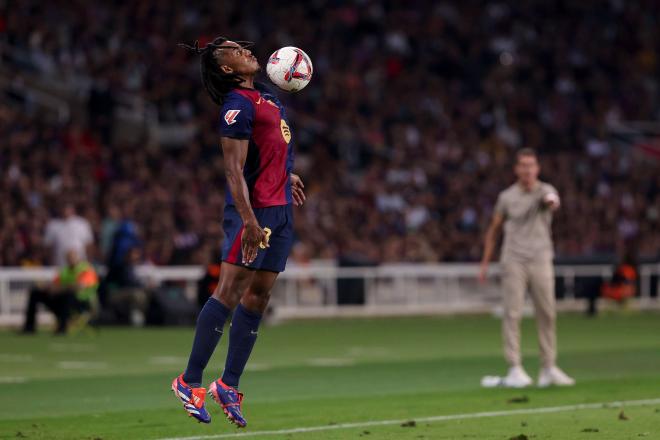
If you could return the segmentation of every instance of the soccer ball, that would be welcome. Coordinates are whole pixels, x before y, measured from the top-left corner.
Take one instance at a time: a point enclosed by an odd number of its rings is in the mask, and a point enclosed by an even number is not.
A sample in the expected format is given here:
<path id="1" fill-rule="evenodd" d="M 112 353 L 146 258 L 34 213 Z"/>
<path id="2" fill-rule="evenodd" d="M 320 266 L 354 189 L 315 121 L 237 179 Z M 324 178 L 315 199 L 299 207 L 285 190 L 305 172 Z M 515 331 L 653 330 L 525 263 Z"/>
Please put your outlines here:
<path id="1" fill-rule="evenodd" d="M 296 92 L 303 89 L 311 80 L 313 72 L 313 66 L 311 61 L 307 54 L 299 48 L 288 46 L 275 51 L 269 58 L 267 65 L 266 71 L 269 78 L 278 88 L 288 92 Z"/>

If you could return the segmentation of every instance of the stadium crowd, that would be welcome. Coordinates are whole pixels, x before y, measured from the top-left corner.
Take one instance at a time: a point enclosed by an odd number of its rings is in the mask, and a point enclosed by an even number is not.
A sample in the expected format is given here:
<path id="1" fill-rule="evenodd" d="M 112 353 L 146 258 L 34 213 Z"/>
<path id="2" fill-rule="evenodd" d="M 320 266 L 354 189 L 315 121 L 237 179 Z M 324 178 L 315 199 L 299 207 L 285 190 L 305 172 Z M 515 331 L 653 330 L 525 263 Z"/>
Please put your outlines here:
<path id="1" fill-rule="evenodd" d="M 297 213 L 297 259 L 346 257 L 373 262 L 478 261 L 483 231 L 498 192 L 513 182 L 511 163 L 516 149 L 529 146 L 540 152 L 544 178 L 557 187 L 564 201 L 554 227 L 557 255 L 569 257 L 620 253 L 628 243 L 636 243 L 639 255 L 656 256 L 660 252 L 660 162 L 628 145 L 612 141 L 611 130 L 628 121 L 660 121 L 660 3 L 653 0 L 557 2 L 450 2 L 310 1 L 290 3 L 250 1 L 197 4 L 156 0 L 107 2 L 31 0 L 0 5 L 0 40 L 3 54 L 12 53 L 5 66 L 16 77 L 26 74 L 87 85 L 87 116 L 62 123 L 45 117 L 26 102 L 17 102 L 5 94 L 0 109 L 0 265 L 50 264 L 43 240 L 46 224 L 64 203 L 74 203 L 79 214 L 90 222 L 97 244 L 95 259 L 104 260 L 118 224 L 128 219 L 138 226 L 145 260 L 158 264 L 203 263 L 222 241 L 221 220 L 225 184 L 217 131 L 218 111 L 206 95 L 199 78 L 198 59 L 177 47 L 177 42 L 206 41 L 219 34 L 258 42 L 255 50 L 263 64 L 269 53 L 285 44 L 304 48 L 314 61 L 314 78 L 306 90 L 283 99 L 290 109 L 297 152 L 297 169 L 306 183 L 308 202 Z M 117 96 L 129 94 L 155 105 L 160 122 L 196 128 L 197 136 L 177 148 L 163 148 L 150 139 L 130 143 L 117 138 L 112 118 Z"/>

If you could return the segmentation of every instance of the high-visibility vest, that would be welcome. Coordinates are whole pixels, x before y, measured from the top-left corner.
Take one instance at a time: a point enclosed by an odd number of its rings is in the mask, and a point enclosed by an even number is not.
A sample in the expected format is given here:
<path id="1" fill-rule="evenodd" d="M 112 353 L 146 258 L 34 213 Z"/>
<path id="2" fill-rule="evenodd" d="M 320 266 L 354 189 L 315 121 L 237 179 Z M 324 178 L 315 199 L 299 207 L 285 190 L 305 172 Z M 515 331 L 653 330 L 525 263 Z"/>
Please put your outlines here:
<path id="1" fill-rule="evenodd" d="M 81 301 L 90 301 L 96 297 L 99 281 L 98 277 L 92 265 L 85 261 L 81 261 L 72 267 L 67 265 L 61 268 L 55 279 L 55 283 L 65 288 L 70 287 L 75 289 L 77 298 Z"/>

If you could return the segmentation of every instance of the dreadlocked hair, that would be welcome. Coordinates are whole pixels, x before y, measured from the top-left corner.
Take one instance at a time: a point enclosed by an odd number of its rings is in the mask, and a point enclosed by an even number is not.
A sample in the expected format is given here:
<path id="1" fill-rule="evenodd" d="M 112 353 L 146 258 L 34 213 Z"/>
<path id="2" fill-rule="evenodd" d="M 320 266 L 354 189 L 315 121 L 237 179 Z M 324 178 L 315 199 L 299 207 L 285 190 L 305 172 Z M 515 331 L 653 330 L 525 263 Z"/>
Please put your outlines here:
<path id="1" fill-rule="evenodd" d="M 208 94 L 213 102 L 219 106 L 222 106 L 225 97 L 228 92 L 239 85 L 243 81 L 236 73 L 225 73 L 219 68 L 218 59 L 218 49 L 229 39 L 224 37 L 217 37 L 201 49 L 199 45 L 199 41 L 195 41 L 193 46 L 182 43 L 178 45 L 196 54 L 201 55 L 200 60 L 200 69 L 202 82 Z M 243 48 L 251 47 L 253 43 L 245 41 L 236 41 Z"/>

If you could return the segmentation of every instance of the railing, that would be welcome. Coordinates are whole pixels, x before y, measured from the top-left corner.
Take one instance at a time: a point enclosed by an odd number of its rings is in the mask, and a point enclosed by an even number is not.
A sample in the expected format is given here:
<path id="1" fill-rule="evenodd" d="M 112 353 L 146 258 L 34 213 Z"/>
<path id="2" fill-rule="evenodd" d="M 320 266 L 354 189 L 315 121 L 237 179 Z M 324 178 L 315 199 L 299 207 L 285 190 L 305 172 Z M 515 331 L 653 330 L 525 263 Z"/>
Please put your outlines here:
<path id="1" fill-rule="evenodd" d="M 284 318 L 298 317 L 389 315 L 486 312 L 497 310 L 500 302 L 500 288 L 495 279 L 499 273 L 498 265 L 493 265 L 489 274 L 491 281 L 483 284 L 477 282 L 478 264 L 397 264 L 372 267 L 347 268 L 324 262 L 317 262 L 306 266 L 291 264 L 275 285 L 272 302 L 277 315 Z M 18 324 L 25 307 L 27 291 L 35 283 L 48 283 L 54 278 L 55 268 L 0 268 L 0 324 Z M 556 265 L 556 279 L 561 285 L 559 307 L 570 308 L 576 305 L 576 296 L 584 296 L 585 280 L 609 279 L 612 274 L 612 265 Z M 194 266 L 154 267 L 141 265 L 137 273 L 152 285 L 160 285 L 166 282 L 179 282 L 190 299 L 195 298 L 197 281 L 202 275 L 202 268 Z M 658 278 L 660 274 L 660 264 L 640 265 L 640 293 L 637 303 L 639 308 L 658 308 Z"/>

